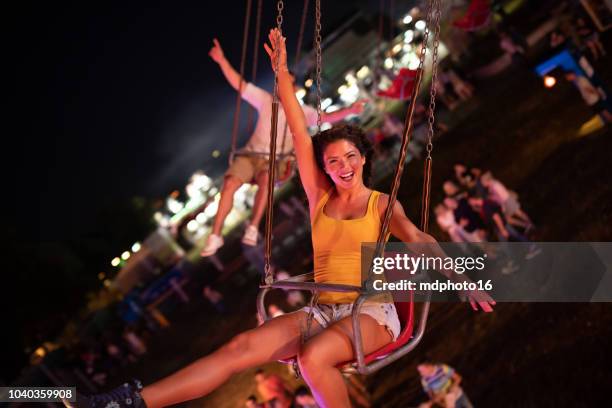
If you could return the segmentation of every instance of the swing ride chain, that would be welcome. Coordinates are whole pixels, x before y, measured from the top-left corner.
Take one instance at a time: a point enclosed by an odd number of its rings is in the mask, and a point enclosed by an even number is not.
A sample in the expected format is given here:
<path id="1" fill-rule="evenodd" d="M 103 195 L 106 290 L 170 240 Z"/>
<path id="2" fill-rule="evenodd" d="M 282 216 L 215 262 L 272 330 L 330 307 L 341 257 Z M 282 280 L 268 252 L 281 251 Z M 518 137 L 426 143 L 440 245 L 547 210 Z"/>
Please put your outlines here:
<path id="1" fill-rule="evenodd" d="M 301 19 L 300 27 L 300 31 L 299 31 L 297 44 L 295 57 L 294 64 L 294 68 L 297 68 L 300 59 L 303 39 L 308 8 L 309 0 L 304 0 L 303 11 Z"/>
<path id="2" fill-rule="evenodd" d="M 278 30 L 280 31 L 282 26 L 283 21 L 283 17 L 282 13 L 284 6 L 284 4 L 282 0 L 279 0 L 277 3 L 277 8 L 278 12 L 276 20 Z"/>
<path id="3" fill-rule="evenodd" d="M 278 74 L 280 59 L 280 45 L 278 42 L 275 46 L 274 71 L 275 71 L 274 82 L 274 87 L 272 107 L 272 122 L 271 126 L 272 132 L 270 144 L 269 164 L 268 168 L 269 172 L 266 219 L 265 236 L 264 267 L 264 280 L 266 285 L 272 284 L 274 280 L 271 263 L 272 251 L 272 213 L 274 183 L 275 175 L 276 149 L 279 101 L 278 90 Z M 278 30 L 282 35 L 282 26 L 283 18 L 282 13 L 284 6 L 283 0 L 278 0 L 277 5 L 278 14 L 276 20 Z M 277 41 L 281 41 L 279 37 Z"/>
<path id="4" fill-rule="evenodd" d="M 310 0 L 304 0 L 303 10 L 296 48 L 296 52 L 293 66 L 296 70 L 301 56 L 301 51 L 305 26 L 309 1 Z M 288 123 L 289 122 L 285 121 L 285 125 L 283 131 L 283 135 L 281 147 L 281 154 L 284 154 L 286 142 L 288 127 Z M 281 167 L 280 164 L 278 167 L 279 171 Z"/>
<path id="5" fill-rule="evenodd" d="M 376 91 L 378 90 L 379 81 L 381 73 L 380 72 L 382 66 L 381 55 L 381 47 L 383 40 L 383 20 L 384 4 L 384 0 L 379 0 L 379 12 L 378 27 L 378 31 L 377 35 L 378 43 L 376 47 L 376 59 L 374 72 L 373 77 L 373 90 Z"/>
<path id="6" fill-rule="evenodd" d="M 316 57 L 316 75 L 317 97 L 317 132 L 321 132 L 321 126 L 322 122 L 321 115 L 321 75 L 322 59 L 321 44 L 322 40 L 321 33 L 321 13 L 320 0 L 316 0 L 315 3 L 315 36 L 314 34 Z"/>
<path id="7" fill-rule="evenodd" d="M 391 190 L 389 197 L 388 208 L 385 214 L 375 249 L 375 256 L 381 256 L 385 243 L 385 238 L 388 232 L 392 214 L 392 209 L 396 201 L 401 177 L 406 159 L 407 147 L 407 141 L 403 139 L 399 158 Z M 419 63 L 417 71 L 417 77 L 410 102 L 408 114 L 404 132 L 408 132 L 412 130 L 412 123 L 411 118 L 414 110 L 423 72 L 432 19 L 432 11 L 435 7 L 434 0 L 427 1 L 428 6 L 426 14 L 426 26 L 423 34 L 423 38 L 419 58 Z M 372 279 L 372 264 L 369 271 L 368 280 Z"/>
<path id="8" fill-rule="evenodd" d="M 255 34 L 253 49 L 253 61 L 252 66 L 251 79 L 252 83 L 256 83 L 258 60 L 260 35 L 261 27 L 262 6 L 263 0 L 258 0 L 257 9 L 256 19 Z M 247 121 L 247 129 L 252 133 L 253 125 L 253 121 L 254 115 L 256 111 L 255 108 L 251 107 L 248 112 Z"/>
<path id="9" fill-rule="evenodd" d="M 428 126 L 426 150 L 427 154 L 424 164 L 423 190 L 421 208 L 421 230 L 427 233 L 429 225 L 430 197 L 431 191 L 431 180 L 432 160 L 431 153 L 433 149 L 433 143 L 432 143 L 434 132 L 436 87 L 437 77 L 438 53 L 440 26 L 440 0 L 431 0 L 430 14 L 428 16 L 428 24 L 432 24 L 431 29 L 435 29 L 434 34 L 432 56 L 432 75 L 431 80 L 428 119 Z"/>
<path id="10" fill-rule="evenodd" d="M 236 100 L 233 125 L 232 130 L 232 150 L 229 159 L 230 164 L 232 163 L 235 155 L 235 150 L 236 146 L 239 123 L 241 104 L 241 99 L 242 89 L 244 82 L 244 75 L 246 55 L 247 49 L 248 31 L 250 19 L 252 0 L 247 0 L 247 6 L 245 16 L 243 38 L 240 68 L 240 76 Z"/>
<path id="11" fill-rule="evenodd" d="M 431 154 L 433 147 L 433 143 L 432 143 L 434 131 L 435 113 L 436 84 L 437 80 L 437 68 L 440 27 L 440 17 L 441 13 L 439 0 L 432 0 L 435 4 L 432 11 L 433 17 L 433 23 L 435 28 L 434 35 L 432 59 L 432 85 L 430 89 L 430 101 L 428 122 L 429 128 L 426 148 L 427 154 L 426 160 L 431 160 Z"/>
<path id="12" fill-rule="evenodd" d="M 317 132 L 321 132 L 321 61 L 321 21 L 320 0 L 315 0 L 315 21 L 314 44 L 316 55 L 316 75 L 317 97 Z M 319 293 L 316 289 L 312 291 L 310 302 L 310 309 L 306 321 L 306 325 L 305 329 L 301 331 L 301 341 L 302 345 L 309 337 L 312 326 L 312 321 L 314 318 L 314 308 L 318 303 Z M 300 375 L 299 371 L 296 371 L 296 376 Z"/>

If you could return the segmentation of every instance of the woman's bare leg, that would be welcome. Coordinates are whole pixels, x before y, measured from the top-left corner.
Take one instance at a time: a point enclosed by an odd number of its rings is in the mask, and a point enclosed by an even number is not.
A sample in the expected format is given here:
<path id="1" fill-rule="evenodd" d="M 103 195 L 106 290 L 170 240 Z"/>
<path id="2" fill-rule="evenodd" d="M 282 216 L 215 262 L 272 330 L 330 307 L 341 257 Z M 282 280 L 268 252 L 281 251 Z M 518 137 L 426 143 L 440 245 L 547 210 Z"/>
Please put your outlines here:
<path id="1" fill-rule="evenodd" d="M 347 389 L 340 370 L 336 368 L 337 364 L 354 359 L 352 345 L 353 340 L 352 317 L 348 317 L 339 321 L 311 339 L 303 346 L 298 356 L 300 370 L 305 380 L 310 387 L 317 402 L 321 408 L 336 408 L 351 407 Z M 362 314 L 361 319 L 362 336 L 365 354 L 370 353 L 382 347 L 391 341 L 391 336 L 387 329 L 370 316 Z"/>
<path id="2" fill-rule="evenodd" d="M 188 366 L 165 378 L 143 389 L 141 394 L 146 403 L 148 408 L 162 407 L 197 398 L 209 393 L 225 382 L 232 375 L 245 369 L 270 361 L 287 358 L 297 355 L 300 346 L 301 330 L 307 317 L 307 313 L 299 311 L 280 316 L 267 322 L 263 325 L 238 335 L 229 342 L 213 353 L 196 361 Z M 318 329 L 318 324 L 313 321 L 313 328 Z"/>

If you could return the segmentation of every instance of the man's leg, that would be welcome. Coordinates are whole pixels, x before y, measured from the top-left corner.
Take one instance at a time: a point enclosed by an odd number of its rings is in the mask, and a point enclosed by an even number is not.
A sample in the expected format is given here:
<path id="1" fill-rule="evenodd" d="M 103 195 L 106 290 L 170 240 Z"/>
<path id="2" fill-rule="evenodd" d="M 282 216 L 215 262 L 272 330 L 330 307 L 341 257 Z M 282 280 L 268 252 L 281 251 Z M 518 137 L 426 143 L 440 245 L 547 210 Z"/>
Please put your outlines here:
<path id="1" fill-rule="evenodd" d="M 232 209 L 234 195 L 243 183 L 240 178 L 231 174 L 226 174 L 221 193 L 220 199 L 211 234 L 209 234 L 206 244 L 200 253 L 202 257 L 213 256 L 224 243 L 221 233 L 224 222 L 227 216 Z"/>
<path id="2" fill-rule="evenodd" d="M 261 171 L 256 177 L 256 184 L 258 185 L 258 189 L 255 196 L 253 208 L 251 218 L 250 225 L 258 228 L 266 208 L 267 200 L 269 174 L 268 171 Z"/>
<path id="3" fill-rule="evenodd" d="M 224 180 L 223 188 L 222 189 L 218 208 L 213 225 L 212 234 L 221 235 L 222 227 L 227 216 L 233 207 L 233 200 L 235 192 L 242 186 L 243 182 L 238 177 L 231 175 L 227 175 Z"/>

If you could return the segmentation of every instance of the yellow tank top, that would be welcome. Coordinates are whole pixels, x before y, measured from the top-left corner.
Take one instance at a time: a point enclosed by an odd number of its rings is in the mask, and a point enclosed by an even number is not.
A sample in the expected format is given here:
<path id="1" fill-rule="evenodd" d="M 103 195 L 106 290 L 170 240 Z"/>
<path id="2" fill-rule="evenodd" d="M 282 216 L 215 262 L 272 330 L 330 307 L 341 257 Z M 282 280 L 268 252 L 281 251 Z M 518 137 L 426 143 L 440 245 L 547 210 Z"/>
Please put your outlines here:
<path id="1" fill-rule="evenodd" d="M 329 217 L 323 212 L 329 197 L 329 192 L 326 192 L 317 204 L 312 222 L 312 239 L 314 259 L 314 274 L 315 282 L 361 286 L 362 282 L 361 269 L 361 243 L 366 242 L 376 242 L 380 231 L 381 222 L 378 210 L 378 199 L 381 193 L 373 190 L 369 197 L 366 214 L 362 217 L 357 219 L 340 220 Z M 319 303 L 352 303 L 358 295 L 357 293 L 321 292 L 319 298 Z"/>

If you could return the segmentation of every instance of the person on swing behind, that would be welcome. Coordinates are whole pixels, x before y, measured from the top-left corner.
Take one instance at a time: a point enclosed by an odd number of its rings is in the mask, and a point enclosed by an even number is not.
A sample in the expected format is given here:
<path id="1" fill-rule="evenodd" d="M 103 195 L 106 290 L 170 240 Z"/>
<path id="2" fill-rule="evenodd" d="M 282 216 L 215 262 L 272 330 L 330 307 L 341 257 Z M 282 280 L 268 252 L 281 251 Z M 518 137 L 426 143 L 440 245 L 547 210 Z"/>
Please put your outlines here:
<path id="1" fill-rule="evenodd" d="M 272 361 L 289 359 L 296 356 L 301 373 L 320 407 L 337 408 L 350 407 L 348 392 L 341 372 L 336 365 L 353 359 L 352 303 L 359 294 L 320 292 L 319 303 L 312 307 L 313 320 L 308 335 L 302 339 L 310 311 L 309 307 L 271 319 L 258 327 L 237 335 L 218 350 L 152 385 L 142 388 L 127 384 L 108 393 L 86 398 L 80 396 L 79 407 L 103 407 L 158 408 L 201 397 L 215 390 L 236 373 Z M 317 282 L 361 286 L 360 256 L 362 242 L 376 241 L 389 196 L 369 189 L 365 184 L 371 169 L 371 147 L 363 132 L 357 127 L 337 126 L 311 137 L 307 131 L 304 115 L 295 96 L 286 64 L 285 40 L 277 30 L 271 30 L 269 37 L 272 46 L 264 45 L 272 59 L 277 43 L 279 56 L 278 73 L 279 94 L 292 133 L 301 181 L 307 194 L 311 218 L 315 276 Z M 400 324 L 392 299 L 386 301 L 366 301 L 361 310 L 360 319 L 364 353 L 372 353 L 396 339 L 400 331 Z M 395 204 L 390 233 L 406 242 L 436 242 L 431 236 L 420 231 L 406 216 L 400 204 Z M 479 306 L 489 313 L 495 303 L 485 292 L 471 292 L 466 294 L 475 311 Z"/>
<path id="2" fill-rule="evenodd" d="M 213 256 L 224 244 L 222 230 L 226 219 L 233 207 L 234 194 L 245 183 L 255 183 L 258 187 L 255 197 L 251 216 L 242 239 L 242 243 L 248 246 L 257 246 L 259 232 L 259 225 L 265 210 L 268 185 L 268 156 L 270 144 L 270 138 L 272 95 L 268 92 L 256 86 L 252 83 L 242 80 L 239 73 L 234 69 L 226 57 L 219 41 L 215 38 L 209 54 L 212 60 L 218 64 L 223 75 L 229 84 L 237 91 L 240 87 L 241 97 L 257 110 L 258 118 L 252 134 L 247 143 L 233 160 L 225 174 L 217 212 L 215 216 L 211 231 L 201 252 L 202 257 Z M 352 106 L 333 112 L 323 114 L 323 121 L 333 123 L 344 120 L 348 115 L 361 114 L 366 104 L 366 100 L 358 100 Z M 289 135 L 284 136 L 285 122 L 285 116 L 281 109 L 278 115 L 278 122 L 277 155 L 286 155 L 292 152 L 292 141 Z M 316 125 L 317 115 L 316 110 L 306 104 L 301 107 L 312 126 Z M 289 158 L 276 160 L 279 178 L 289 170 Z M 292 81 L 296 80 L 292 75 Z"/>

